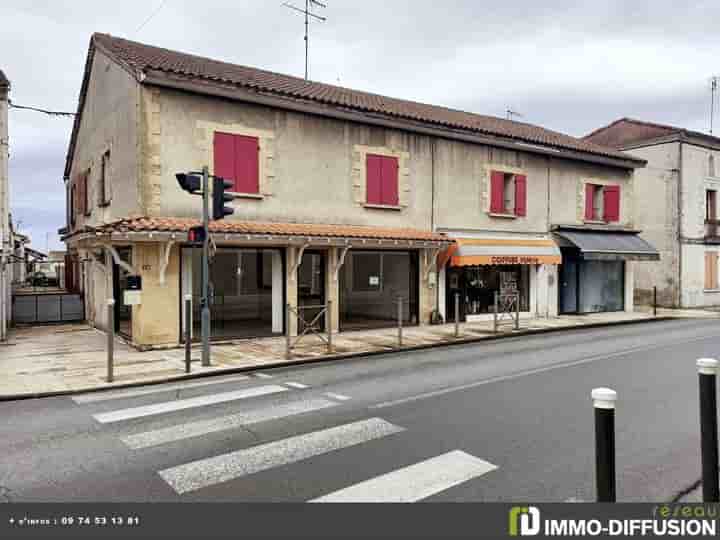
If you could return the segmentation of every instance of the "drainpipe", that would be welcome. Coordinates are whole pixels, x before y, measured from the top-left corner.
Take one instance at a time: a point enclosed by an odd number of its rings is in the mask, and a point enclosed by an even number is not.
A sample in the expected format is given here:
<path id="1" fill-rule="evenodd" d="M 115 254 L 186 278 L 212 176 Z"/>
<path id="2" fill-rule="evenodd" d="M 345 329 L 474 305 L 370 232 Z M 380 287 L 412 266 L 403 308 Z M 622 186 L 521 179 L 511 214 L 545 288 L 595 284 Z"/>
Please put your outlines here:
<path id="1" fill-rule="evenodd" d="M 683 203 L 683 176 L 682 172 L 683 168 L 683 141 L 681 137 L 679 144 L 678 175 L 677 189 L 678 191 L 678 230 L 677 234 L 678 238 L 678 245 L 679 249 L 678 254 L 678 307 L 682 308 L 682 275 L 683 269 L 682 258 L 682 244 Z"/>

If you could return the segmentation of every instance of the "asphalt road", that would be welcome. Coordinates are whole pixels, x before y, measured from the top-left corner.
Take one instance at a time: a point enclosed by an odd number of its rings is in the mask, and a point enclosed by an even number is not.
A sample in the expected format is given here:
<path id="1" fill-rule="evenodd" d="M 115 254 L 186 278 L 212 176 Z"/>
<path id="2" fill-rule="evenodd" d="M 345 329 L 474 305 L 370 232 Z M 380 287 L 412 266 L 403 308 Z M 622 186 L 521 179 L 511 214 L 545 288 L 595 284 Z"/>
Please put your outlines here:
<path id="1" fill-rule="evenodd" d="M 561 501 L 594 499 L 594 432 L 590 390 L 607 385 L 619 393 L 616 423 L 618 501 L 668 501 L 700 477 L 696 358 L 720 354 L 720 321 L 682 320 L 573 331 L 304 366 L 175 384 L 76 396 L 0 403 L 0 500 L 34 502 L 57 501 L 339 501 Z"/>

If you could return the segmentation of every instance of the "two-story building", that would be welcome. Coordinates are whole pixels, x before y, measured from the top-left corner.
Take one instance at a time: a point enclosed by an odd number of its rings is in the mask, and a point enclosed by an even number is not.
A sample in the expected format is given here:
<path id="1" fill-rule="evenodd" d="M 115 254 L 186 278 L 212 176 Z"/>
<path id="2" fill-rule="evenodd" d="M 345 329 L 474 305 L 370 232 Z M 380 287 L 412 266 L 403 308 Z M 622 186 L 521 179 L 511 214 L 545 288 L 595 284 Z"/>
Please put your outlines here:
<path id="1" fill-rule="evenodd" d="M 657 287 L 659 304 L 674 307 L 700 307 L 720 305 L 720 282 L 718 269 L 720 248 L 720 235 L 717 197 L 720 189 L 720 138 L 707 134 L 676 127 L 626 118 L 622 118 L 589 134 L 585 140 L 619 149 L 647 161 L 647 167 L 636 171 L 635 182 L 642 195 L 635 198 L 635 212 L 637 225 L 644 230 L 643 236 L 662 253 L 659 261 L 644 265 L 635 272 L 636 288 L 636 301 L 646 303 L 652 299 L 653 287 Z"/>
<path id="2" fill-rule="evenodd" d="M 179 189 L 174 174 L 209 167 L 211 173 L 233 180 L 235 214 L 212 224 L 212 334 L 215 339 L 296 334 L 298 321 L 285 310 L 332 303 L 330 323 L 337 330 L 395 325 L 399 297 L 406 324 L 426 324 L 443 316 L 453 318 L 455 298 L 460 299 L 463 319 L 488 316 L 494 292 L 519 292 L 525 316 L 555 316 L 562 297 L 562 312 L 632 309 L 632 260 L 657 254 L 636 236 L 633 212 L 633 171 L 645 162 L 616 150 L 531 125 L 357 91 L 158 48 L 102 34 L 92 36 L 65 171 L 68 202 L 66 241 L 71 259 L 66 280 L 84 290 L 88 318 L 101 328 L 106 322 L 106 299 L 115 297 L 117 329 L 138 346 L 178 344 L 183 328 L 183 297 L 191 294 L 194 326 L 199 323 L 200 250 L 188 241 L 188 230 L 200 222 L 201 200 Z M 123 303 L 130 276 L 140 276 L 142 284 L 131 305 Z"/>

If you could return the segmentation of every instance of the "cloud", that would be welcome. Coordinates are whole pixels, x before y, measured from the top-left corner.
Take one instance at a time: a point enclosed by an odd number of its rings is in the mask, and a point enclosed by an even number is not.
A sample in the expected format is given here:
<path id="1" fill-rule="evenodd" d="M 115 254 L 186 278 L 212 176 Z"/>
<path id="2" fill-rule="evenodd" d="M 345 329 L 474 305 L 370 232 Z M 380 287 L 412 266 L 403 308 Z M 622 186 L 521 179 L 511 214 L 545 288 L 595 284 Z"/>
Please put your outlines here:
<path id="1" fill-rule="evenodd" d="M 709 120 L 709 76 L 720 71 L 719 2 L 628 1 L 586 2 L 551 0 L 542 2 L 455 0 L 364 0 L 327 0 L 329 7 L 320 11 L 329 21 L 310 25 L 310 65 L 312 78 L 349 87 L 503 117 L 508 106 L 524 115 L 521 120 L 580 136 L 621 116 L 632 116 L 706 131 Z M 137 29 L 160 4 L 160 0 L 129 0 L 122 2 L 76 0 L 72 2 L 5 0 L 0 5 L 0 65 L 13 83 L 12 98 L 16 103 L 73 111 L 76 107 L 90 34 L 100 31 L 192 53 L 301 76 L 304 70 L 303 17 L 276 2 L 167 0 L 158 14 L 137 33 Z M 72 121 L 16 110 L 10 115 L 12 208 L 43 248 L 46 234 L 64 225 L 64 191 L 61 179 Z"/>

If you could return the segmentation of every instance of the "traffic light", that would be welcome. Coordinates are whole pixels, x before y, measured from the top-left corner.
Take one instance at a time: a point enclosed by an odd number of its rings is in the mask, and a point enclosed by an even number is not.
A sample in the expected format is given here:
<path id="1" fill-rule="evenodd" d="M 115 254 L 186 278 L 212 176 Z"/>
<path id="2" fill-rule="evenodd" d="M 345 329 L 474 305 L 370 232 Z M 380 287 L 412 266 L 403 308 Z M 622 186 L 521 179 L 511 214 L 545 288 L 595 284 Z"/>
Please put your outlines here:
<path id="1" fill-rule="evenodd" d="M 233 200 L 236 198 L 225 191 L 233 187 L 233 182 L 219 177 L 213 177 L 212 204 L 212 219 L 217 220 L 225 218 L 225 217 L 234 213 L 234 209 L 225 206 L 225 203 Z"/>
<path id="2" fill-rule="evenodd" d="M 180 173 L 176 174 L 176 178 L 181 188 L 186 191 L 191 193 L 200 192 L 202 188 L 202 179 L 199 175 Z"/>
<path id="3" fill-rule="evenodd" d="M 188 233 L 188 242 L 193 243 L 204 243 L 206 235 L 205 228 L 202 226 L 191 227 Z"/>

